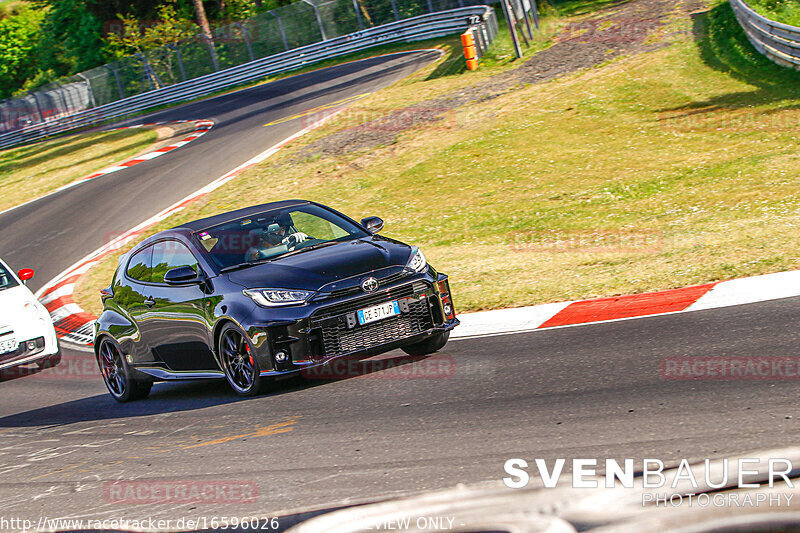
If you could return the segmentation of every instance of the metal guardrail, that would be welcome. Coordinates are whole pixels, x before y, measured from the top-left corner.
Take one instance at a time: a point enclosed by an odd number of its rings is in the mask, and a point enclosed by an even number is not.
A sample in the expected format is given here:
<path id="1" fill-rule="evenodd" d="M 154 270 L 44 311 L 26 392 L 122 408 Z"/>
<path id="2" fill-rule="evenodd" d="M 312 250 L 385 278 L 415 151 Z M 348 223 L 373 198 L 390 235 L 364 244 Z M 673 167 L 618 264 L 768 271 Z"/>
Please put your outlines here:
<path id="1" fill-rule="evenodd" d="M 0 148 L 8 147 L 76 129 L 98 124 L 107 120 L 129 115 L 161 105 L 177 103 L 213 93 L 220 90 L 257 80 L 266 76 L 293 70 L 315 63 L 381 45 L 403 41 L 408 42 L 460 33 L 472 28 L 478 31 L 488 44 L 497 36 L 497 23 L 493 8 L 481 5 L 427 14 L 363 30 L 280 53 L 223 70 L 119 100 L 68 116 L 25 127 L 20 130 L 0 135 Z"/>
<path id="2" fill-rule="evenodd" d="M 746 3 L 742 0 L 730 0 L 730 4 L 739 23 L 745 32 L 746 36 L 758 51 L 777 64 L 791 68 L 800 69 L 800 28 L 773 21 L 757 13 Z"/>

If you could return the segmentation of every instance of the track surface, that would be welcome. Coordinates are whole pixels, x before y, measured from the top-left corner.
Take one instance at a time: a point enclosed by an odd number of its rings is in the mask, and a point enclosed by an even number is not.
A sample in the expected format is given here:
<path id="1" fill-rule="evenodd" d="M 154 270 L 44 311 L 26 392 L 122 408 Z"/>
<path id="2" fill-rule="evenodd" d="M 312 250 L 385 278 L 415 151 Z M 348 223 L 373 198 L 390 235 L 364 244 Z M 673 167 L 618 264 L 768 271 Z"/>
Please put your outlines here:
<path id="1" fill-rule="evenodd" d="M 656 457 L 668 462 L 795 444 L 800 436 L 797 383 L 760 381 L 696 382 L 664 381 L 658 367 L 665 356 L 797 356 L 800 300 L 789 299 L 723 309 L 452 342 L 434 359 L 453 371 L 404 377 L 413 364 L 398 351 L 385 356 L 400 367 L 342 380 L 287 381 L 276 395 L 240 400 L 221 382 L 158 384 L 147 401 L 120 406 L 107 393 L 90 354 L 67 350 L 61 367 L 0 383 L 0 516 L 32 519 L 62 517 L 129 519 L 264 515 L 287 509 L 332 506 L 344 501 L 503 478 L 502 465 L 507 458 Z M 212 118 L 218 125 L 200 141 L 166 156 L 54 196 L 0 218 L 0 251 L 12 264 L 37 267 L 39 284 L 103 243 L 103 232 L 123 231 L 302 127 L 297 121 L 263 129 L 266 122 L 384 85 L 406 74 L 431 57 L 412 55 L 346 65 L 157 115 L 152 118 Z M 256 483 L 259 496 L 254 504 L 111 504 L 103 494 L 106 480 L 178 480 L 231 480 Z"/>

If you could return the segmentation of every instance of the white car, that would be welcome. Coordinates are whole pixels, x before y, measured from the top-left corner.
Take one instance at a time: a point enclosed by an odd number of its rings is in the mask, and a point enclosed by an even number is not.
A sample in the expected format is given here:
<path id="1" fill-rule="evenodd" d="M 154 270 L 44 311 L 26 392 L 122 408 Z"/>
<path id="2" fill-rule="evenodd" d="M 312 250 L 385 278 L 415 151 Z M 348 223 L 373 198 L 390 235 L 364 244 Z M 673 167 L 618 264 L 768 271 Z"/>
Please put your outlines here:
<path id="1" fill-rule="evenodd" d="M 34 276 L 34 271 L 30 269 L 21 269 L 18 276 L 0 259 L 0 380 L 3 373 L 17 366 L 35 363 L 41 368 L 55 366 L 62 360 L 57 338 L 51 318 L 47 310 L 35 297 L 24 282 Z"/>

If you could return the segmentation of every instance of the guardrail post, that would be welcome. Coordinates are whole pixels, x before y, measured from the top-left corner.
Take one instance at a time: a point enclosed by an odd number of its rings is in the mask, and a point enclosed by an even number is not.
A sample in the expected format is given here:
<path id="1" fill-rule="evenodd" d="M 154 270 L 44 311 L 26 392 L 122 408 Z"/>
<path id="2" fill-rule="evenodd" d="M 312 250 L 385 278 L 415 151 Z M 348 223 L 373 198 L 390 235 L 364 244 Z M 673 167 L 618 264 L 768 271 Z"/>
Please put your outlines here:
<path id="1" fill-rule="evenodd" d="M 391 0 L 391 5 L 393 10 L 394 16 L 396 21 L 400 21 L 400 18 L 398 9 L 396 4 L 396 0 Z"/>
<path id="2" fill-rule="evenodd" d="M 286 52 L 290 49 L 281 17 L 273 10 L 269 10 L 268 13 L 272 15 L 277 19 L 280 31 Z"/>
<path id="3" fill-rule="evenodd" d="M 319 11 L 316 5 L 309 0 L 302 0 L 306 3 L 311 6 L 314 11 L 320 30 L 321 35 L 323 41 L 328 40 Z"/>
<path id="4" fill-rule="evenodd" d="M 427 2 L 429 10 L 430 13 L 434 13 L 434 9 L 433 5 L 432 0 L 427 0 Z"/>

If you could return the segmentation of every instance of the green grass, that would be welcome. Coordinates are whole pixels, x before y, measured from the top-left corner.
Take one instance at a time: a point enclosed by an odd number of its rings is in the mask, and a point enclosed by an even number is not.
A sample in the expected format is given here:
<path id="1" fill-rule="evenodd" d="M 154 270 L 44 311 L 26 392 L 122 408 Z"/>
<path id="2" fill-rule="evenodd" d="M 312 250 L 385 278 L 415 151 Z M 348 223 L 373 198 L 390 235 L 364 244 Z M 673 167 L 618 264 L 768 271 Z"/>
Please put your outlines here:
<path id="1" fill-rule="evenodd" d="M 12 149 L 0 151 L 0 211 L 39 197 L 73 181 L 133 156 L 154 142 L 157 136 L 154 130 L 127 129 L 110 132 L 98 132 L 65 137 Z"/>
<path id="2" fill-rule="evenodd" d="M 800 1 L 796 0 L 745 0 L 748 5 L 759 14 L 774 21 L 800 27 Z"/>
<path id="3" fill-rule="evenodd" d="M 797 268 L 800 264 L 796 243 L 800 237 L 800 143 L 796 134 L 800 105 L 800 74 L 772 64 L 751 49 L 727 4 L 715 4 L 707 13 L 676 17 L 661 38 L 672 45 L 643 55 L 623 58 L 585 72 L 548 83 L 521 87 L 503 96 L 460 108 L 440 122 L 406 130 L 389 146 L 331 157 L 308 157 L 297 163 L 297 154 L 318 139 L 354 124 L 352 117 L 373 117 L 448 93 L 491 75 L 492 68 L 431 78 L 438 64 L 354 104 L 351 113 L 319 130 L 160 225 L 155 231 L 197 218 L 245 206 L 254 195 L 264 202 L 290 197 L 307 198 L 331 205 L 356 218 L 374 214 L 386 219 L 385 235 L 421 245 L 433 265 L 450 274 L 458 310 L 476 310 L 651 291 Z M 106 285 L 117 260 L 112 258 L 82 281 L 78 296 L 79 304 L 96 311 L 96 289 Z"/>

